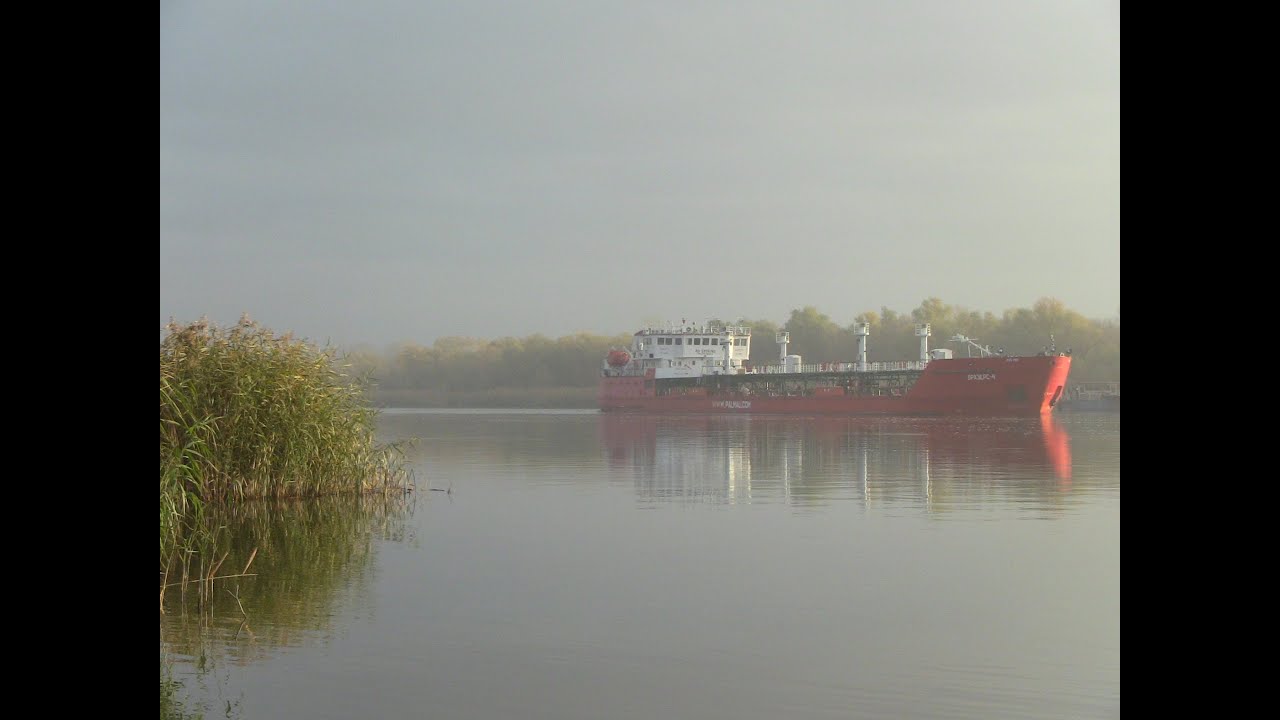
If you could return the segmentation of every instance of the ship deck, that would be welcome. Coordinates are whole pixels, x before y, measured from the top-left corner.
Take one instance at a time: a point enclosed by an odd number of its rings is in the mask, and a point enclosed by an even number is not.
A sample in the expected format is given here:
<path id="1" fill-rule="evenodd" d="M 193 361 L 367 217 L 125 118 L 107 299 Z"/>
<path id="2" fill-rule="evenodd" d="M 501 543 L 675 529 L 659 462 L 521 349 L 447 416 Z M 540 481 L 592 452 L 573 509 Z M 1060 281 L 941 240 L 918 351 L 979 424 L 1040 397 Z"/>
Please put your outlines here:
<path id="1" fill-rule="evenodd" d="M 803 396 L 830 393 L 860 396 L 888 396 L 905 394 L 922 375 L 923 369 L 898 369 L 875 371 L 827 371 L 751 373 L 658 379 L 653 383 L 656 396 L 702 393 L 712 396 Z"/>

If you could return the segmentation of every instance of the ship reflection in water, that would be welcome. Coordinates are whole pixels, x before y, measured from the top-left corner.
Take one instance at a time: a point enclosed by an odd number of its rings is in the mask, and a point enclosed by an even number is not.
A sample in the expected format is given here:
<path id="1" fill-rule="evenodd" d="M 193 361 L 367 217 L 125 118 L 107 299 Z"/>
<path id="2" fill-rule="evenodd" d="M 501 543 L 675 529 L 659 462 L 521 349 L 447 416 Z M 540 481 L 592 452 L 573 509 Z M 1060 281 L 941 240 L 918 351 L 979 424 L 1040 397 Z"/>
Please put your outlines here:
<path id="1" fill-rule="evenodd" d="M 1071 490 L 1072 466 L 1069 435 L 1055 417 L 970 419 L 930 418 L 847 418 L 740 415 L 677 416 L 605 414 L 600 417 L 602 442 L 610 468 L 631 473 L 641 500 L 728 503 L 781 501 L 801 505 L 856 498 L 870 504 L 923 504 L 932 509 L 958 504 L 1058 500 Z"/>

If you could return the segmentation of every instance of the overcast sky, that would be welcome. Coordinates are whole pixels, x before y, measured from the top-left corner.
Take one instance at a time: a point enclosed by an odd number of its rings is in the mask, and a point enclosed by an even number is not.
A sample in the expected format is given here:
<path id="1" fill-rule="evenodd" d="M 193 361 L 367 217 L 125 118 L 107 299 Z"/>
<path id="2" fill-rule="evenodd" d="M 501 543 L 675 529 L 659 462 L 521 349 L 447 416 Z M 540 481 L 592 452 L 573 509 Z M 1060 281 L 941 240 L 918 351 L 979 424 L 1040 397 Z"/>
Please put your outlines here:
<path id="1" fill-rule="evenodd" d="M 160 320 L 235 322 L 244 311 L 268 327 L 339 345 L 433 342 L 437 337 L 630 332 L 649 321 L 743 317 L 785 321 L 791 309 L 813 304 L 843 326 L 866 309 L 908 312 L 926 298 L 997 314 L 1051 296 L 1090 318 L 1117 318 L 1120 310 L 1120 0 L 895 0 L 667 2 L 548 1 L 160 2 Z"/>

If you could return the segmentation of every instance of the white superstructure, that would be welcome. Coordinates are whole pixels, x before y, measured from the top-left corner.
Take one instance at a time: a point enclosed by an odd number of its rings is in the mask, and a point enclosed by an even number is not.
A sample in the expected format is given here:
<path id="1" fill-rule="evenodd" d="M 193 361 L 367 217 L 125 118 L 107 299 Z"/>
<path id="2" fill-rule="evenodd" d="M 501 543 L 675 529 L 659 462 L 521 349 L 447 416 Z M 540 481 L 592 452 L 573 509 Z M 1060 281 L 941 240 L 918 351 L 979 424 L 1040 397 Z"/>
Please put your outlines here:
<path id="1" fill-rule="evenodd" d="M 749 362 L 751 333 L 750 327 L 709 322 L 703 325 L 682 324 L 659 328 L 647 328 L 635 333 L 630 348 L 610 350 L 603 364 L 603 375 L 607 377 L 642 377 L 655 379 L 694 378 L 712 375 L 835 373 L 873 373 L 890 371 L 923 370 L 930 360 L 953 358 L 951 349 L 928 349 L 927 342 L 932 330 L 928 324 L 918 324 L 914 332 L 920 340 L 921 359 L 912 361 L 868 362 L 867 344 L 870 328 L 867 322 L 857 323 L 853 329 L 858 342 L 858 362 L 804 363 L 801 355 L 789 353 L 790 333 L 778 331 L 774 337 L 779 349 L 778 365 L 753 365 Z"/>
<path id="2" fill-rule="evenodd" d="M 750 355 L 750 328 L 745 326 L 723 325 L 709 323 L 702 325 L 683 325 L 664 328 L 647 328 L 635 333 L 629 352 L 632 358 L 628 370 L 643 372 L 653 368 L 655 378 L 694 377 L 705 375 L 738 374 Z"/>

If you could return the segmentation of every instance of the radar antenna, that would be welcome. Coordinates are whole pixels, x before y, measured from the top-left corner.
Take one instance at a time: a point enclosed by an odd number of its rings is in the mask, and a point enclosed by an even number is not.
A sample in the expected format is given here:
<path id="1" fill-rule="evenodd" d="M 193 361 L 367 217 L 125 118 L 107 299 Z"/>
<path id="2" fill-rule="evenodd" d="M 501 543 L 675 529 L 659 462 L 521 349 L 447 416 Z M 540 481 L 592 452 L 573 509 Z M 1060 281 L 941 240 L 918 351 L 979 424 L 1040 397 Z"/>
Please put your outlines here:
<path id="1" fill-rule="evenodd" d="M 977 349 L 980 353 L 980 357 L 986 357 L 993 354 L 989 346 L 979 345 L 975 339 L 958 333 L 949 338 L 953 342 L 967 343 L 966 354 L 967 357 L 972 357 L 970 349 Z"/>

